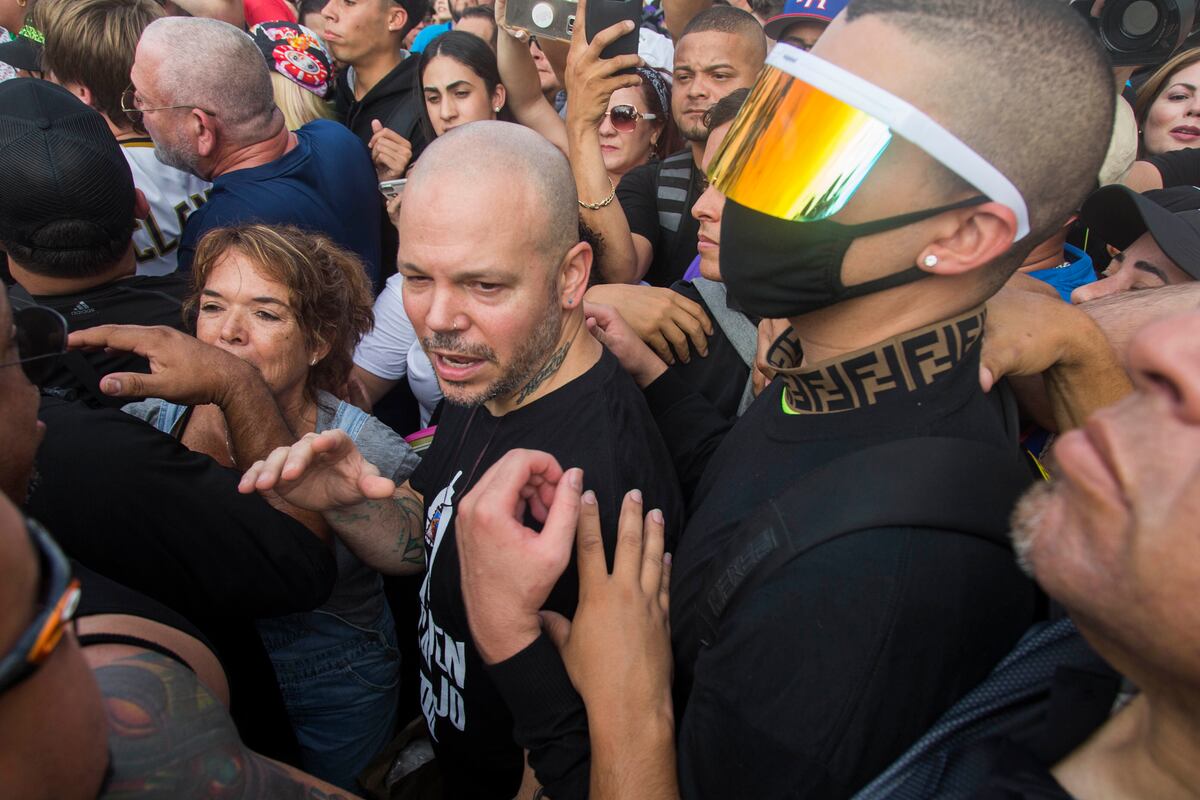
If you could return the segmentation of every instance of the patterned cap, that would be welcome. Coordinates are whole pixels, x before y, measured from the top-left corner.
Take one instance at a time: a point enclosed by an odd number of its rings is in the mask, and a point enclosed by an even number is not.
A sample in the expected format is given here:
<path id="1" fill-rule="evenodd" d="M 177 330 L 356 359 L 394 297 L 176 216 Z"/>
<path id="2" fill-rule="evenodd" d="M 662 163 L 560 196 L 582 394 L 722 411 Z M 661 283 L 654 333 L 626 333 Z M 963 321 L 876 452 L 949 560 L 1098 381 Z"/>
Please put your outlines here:
<path id="1" fill-rule="evenodd" d="M 270 21 L 255 25 L 251 30 L 251 34 L 267 62 L 269 68 L 322 98 L 326 98 L 333 84 L 332 59 L 315 32 L 301 24 L 285 21 Z"/>

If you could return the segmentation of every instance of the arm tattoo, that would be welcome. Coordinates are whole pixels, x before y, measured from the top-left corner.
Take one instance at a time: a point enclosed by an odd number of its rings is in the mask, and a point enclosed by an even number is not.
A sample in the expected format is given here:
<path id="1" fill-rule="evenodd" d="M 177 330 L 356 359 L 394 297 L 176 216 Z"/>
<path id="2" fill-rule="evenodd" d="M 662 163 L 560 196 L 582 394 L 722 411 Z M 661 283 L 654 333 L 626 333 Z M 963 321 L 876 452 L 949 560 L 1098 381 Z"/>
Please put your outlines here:
<path id="1" fill-rule="evenodd" d="M 109 723 L 109 742 L 113 772 L 104 798 L 134 797 L 167 800 L 180 797 L 233 799 L 278 798 L 285 800 L 339 800 L 351 797 L 300 773 L 294 773 L 246 748 L 225 708 L 186 668 L 157 653 L 143 653 L 96 669 L 94 673 L 103 696 Z"/>
<path id="2" fill-rule="evenodd" d="M 396 549 L 401 552 L 401 562 L 425 566 L 425 551 L 423 535 L 424 508 L 422 502 L 412 497 L 402 496 L 395 499 L 396 506 L 402 517 L 402 524 L 397 540 Z"/>
<path id="3" fill-rule="evenodd" d="M 539 371 L 535 374 L 518 394 L 515 400 L 517 404 L 521 403 L 536 391 L 542 384 L 556 373 L 564 361 L 574 341 L 574 336 L 572 339 L 563 344 L 544 364 Z"/>

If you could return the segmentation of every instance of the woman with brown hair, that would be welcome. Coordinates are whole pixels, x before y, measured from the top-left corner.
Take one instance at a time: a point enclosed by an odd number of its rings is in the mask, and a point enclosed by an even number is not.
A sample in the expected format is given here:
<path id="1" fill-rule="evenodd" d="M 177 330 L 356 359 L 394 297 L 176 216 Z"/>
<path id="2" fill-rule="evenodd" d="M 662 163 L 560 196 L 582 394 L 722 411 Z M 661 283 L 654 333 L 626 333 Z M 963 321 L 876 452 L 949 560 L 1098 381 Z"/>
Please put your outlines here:
<path id="1" fill-rule="evenodd" d="M 1134 111 L 1140 134 L 1140 156 L 1144 157 L 1187 148 L 1200 147 L 1200 47 L 1180 52 L 1156 70 L 1137 92 Z"/>
<path id="2" fill-rule="evenodd" d="M 283 226 L 247 225 L 214 229 L 200 239 L 193 264 L 193 290 L 188 306 L 196 311 L 196 338 L 239 356 L 260 370 L 284 419 L 296 437 L 335 428 L 344 430 L 384 477 L 403 482 L 419 460 L 400 436 L 371 416 L 336 397 L 348 380 L 354 346 L 373 325 L 372 300 L 361 261 L 322 236 Z M 398 695 L 399 663 L 393 618 L 383 596 L 381 578 L 335 538 L 334 544 L 339 576 L 329 601 L 314 611 L 259 621 L 259 632 L 271 658 L 303 755 L 303 768 L 326 780 L 352 790 L 355 777 L 393 734 Z M 235 467 L 235 447 L 221 408 L 215 404 L 189 407 L 152 398 L 124 409 L 226 466 Z"/>

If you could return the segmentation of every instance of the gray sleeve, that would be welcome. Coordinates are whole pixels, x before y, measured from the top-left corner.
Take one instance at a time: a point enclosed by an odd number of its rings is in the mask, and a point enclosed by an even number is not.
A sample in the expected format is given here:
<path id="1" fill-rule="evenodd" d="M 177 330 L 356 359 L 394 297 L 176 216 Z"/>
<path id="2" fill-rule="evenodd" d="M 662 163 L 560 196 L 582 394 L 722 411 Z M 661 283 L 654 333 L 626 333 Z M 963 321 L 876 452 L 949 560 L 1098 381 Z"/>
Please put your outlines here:
<path id="1" fill-rule="evenodd" d="M 121 410 L 125 413 L 140 419 L 152 425 L 154 425 L 160 410 L 163 404 L 162 400 L 158 398 L 150 398 L 145 400 L 124 405 Z"/>
<path id="2" fill-rule="evenodd" d="M 398 484 L 405 482 L 420 462 L 420 458 L 402 437 L 388 426 L 372 416 L 364 425 L 357 438 L 356 445 L 365 458 L 379 469 L 381 475 L 390 478 Z"/>

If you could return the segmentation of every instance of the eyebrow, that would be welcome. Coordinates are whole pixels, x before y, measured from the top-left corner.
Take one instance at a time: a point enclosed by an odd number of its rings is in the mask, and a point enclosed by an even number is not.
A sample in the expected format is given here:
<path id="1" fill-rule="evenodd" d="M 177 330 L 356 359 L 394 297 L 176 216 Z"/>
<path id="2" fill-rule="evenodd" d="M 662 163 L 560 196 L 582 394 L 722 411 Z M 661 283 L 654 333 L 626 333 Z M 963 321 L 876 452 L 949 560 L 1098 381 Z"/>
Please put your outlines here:
<path id="1" fill-rule="evenodd" d="M 451 83 L 446 86 L 444 90 L 449 91 L 453 90 L 456 86 L 465 85 L 470 86 L 470 82 L 467 80 L 460 80 Z M 442 91 L 438 86 L 423 86 L 423 91 L 427 92 L 434 91 Z"/>
<path id="2" fill-rule="evenodd" d="M 1168 87 L 1168 90 L 1174 88 L 1179 87 L 1183 87 L 1191 91 L 1195 92 L 1197 87 L 1191 84 L 1180 82 L 1175 83 Z"/>
<path id="3" fill-rule="evenodd" d="M 725 62 L 700 67 L 696 67 L 688 64 L 676 65 L 673 71 L 676 72 L 684 71 L 693 72 L 697 71 L 704 72 L 710 72 L 722 69 L 731 70 L 735 69 L 733 65 Z"/>
<path id="4" fill-rule="evenodd" d="M 1157 276 L 1165 285 L 1170 283 L 1164 271 L 1157 266 L 1149 262 L 1142 260 L 1138 260 L 1133 263 L 1133 267 L 1139 270 Z"/>
<path id="5" fill-rule="evenodd" d="M 517 273 L 513 271 L 508 271 L 498 267 L 484 269 L 468 270 L 453 273 L 449 275 L 450 279 L 457 283 L 475 281 L 484 283 L 501 284 L 509 285 L 516 281 Z M 429 277 L 426 271 L 411 262 L 400 262 L 398 266 L 398 271 L 403 274 L 409 273 L 423 277 Z"/>
<path id="6" fill-rule="evenodd" d="M 289 303 L 269 296 L 252 297 L 252 301 L 257 303 L 278 305 L 287 308 Z M 202 290 L 203 295 L 224 299 L 224 296 L 216 290 L 209 289 Z"/>

